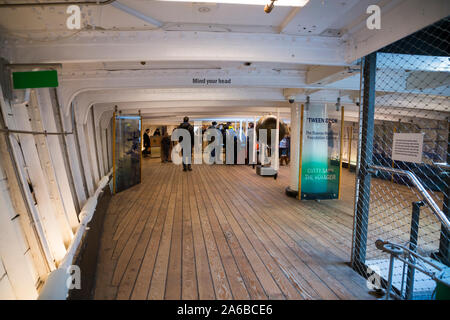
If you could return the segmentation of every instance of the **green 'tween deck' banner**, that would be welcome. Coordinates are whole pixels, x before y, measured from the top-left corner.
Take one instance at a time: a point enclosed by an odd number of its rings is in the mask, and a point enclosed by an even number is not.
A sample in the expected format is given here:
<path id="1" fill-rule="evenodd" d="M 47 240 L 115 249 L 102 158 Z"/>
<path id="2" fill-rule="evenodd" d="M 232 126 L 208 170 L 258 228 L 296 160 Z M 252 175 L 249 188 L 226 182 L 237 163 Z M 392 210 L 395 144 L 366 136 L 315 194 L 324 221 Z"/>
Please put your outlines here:
<path id="1" fill-rule="evenodd" d="M 329 110 L 325 104 L 311 104 L 308 109 L 304 111 L 303 130 L 302 165 L 301 180 L 301 199 L 337 199 L 339 191 L 339 181 L 340 167 L 339 158 L 340 142 L 339 138 L 340 130 L 340 115 L 335 110 L 334 104 Z"/>
<path id="2" fill-rule="evenodd" d="M 13 88 L 16 89 L 42 88 L 54 87 L 58 87 L 58 78 L 56 70 L 44 70 L 40 71 L 36 71 L 14 72 L 12 73 L 13 83 Z"/>

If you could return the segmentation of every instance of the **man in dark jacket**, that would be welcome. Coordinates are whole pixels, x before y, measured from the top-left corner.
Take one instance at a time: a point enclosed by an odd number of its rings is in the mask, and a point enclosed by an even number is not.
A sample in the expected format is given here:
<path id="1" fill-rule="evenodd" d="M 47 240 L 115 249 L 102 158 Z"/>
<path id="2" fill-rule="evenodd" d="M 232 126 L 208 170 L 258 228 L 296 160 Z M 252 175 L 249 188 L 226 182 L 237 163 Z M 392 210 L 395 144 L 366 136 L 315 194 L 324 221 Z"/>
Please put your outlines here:
<path id="1" fill-rule="evenodd" d="M 162 162 L 168 162 L 170 150 L 171 140 L 166 130 L 161 140 L 162 156 Z"/>
<path id="2" fill-rule="evenodd" d="M 192 149 L 194 145 L 194 130 L 193 126 L 189 123 L 189 117 L 185 116 L 183 120 L 183 123 L 180 124 L 178 128 L 188 130 L 189 133 L 191 138 L 191 142 L 190 146 L 191 150 L 191 156 L 192 154 Z M 183 171 L 187 170 L 192 171 L 192 169 L 191 165 L 192 159 L 188 159 L 187 156 L 188 158 L 187 151 L 186 154 L 184 150 L 182 150 L 182 155 Z M 180 144 L 183 140 L 183 137 L 180 137 L 179 140 Z"/>
<path id="3" fill-rule="evenodd" d="M 210 130 L 208 129 L 213 129 L 218 130 L 217 126 L 217 122 L 215 121 L 213 121 L 211 126 L 207 129 Z M 211 157 L 213 163 L 215 160 L 215 147 L 211 152 Z M 211 143 L 215 141 L 215 137 L 213 136 L 210 141 L 211 141 Z"/>
<path id="4" fill-rule="evenodd" d="M 150 129 L 147 128 L 144 133 L 143 138 L 144 152 L 143 150 L 144 157 L 148 157 L 150 146 L 150 139 L 149 135 Z"/>

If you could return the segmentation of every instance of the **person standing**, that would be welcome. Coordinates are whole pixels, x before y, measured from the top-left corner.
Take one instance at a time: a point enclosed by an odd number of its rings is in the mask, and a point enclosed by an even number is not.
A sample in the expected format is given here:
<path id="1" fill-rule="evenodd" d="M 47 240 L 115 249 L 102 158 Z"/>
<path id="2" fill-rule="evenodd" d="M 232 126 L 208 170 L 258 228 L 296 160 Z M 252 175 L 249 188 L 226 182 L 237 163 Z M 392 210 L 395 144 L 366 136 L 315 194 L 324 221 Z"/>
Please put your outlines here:
<path id="1" fill-rule="evenodd" d="M 178 128 L 181 129 L 187 130 L 189 132 L 191 140 L 190 142 L 190 146 L 189 147 L 191 151 L 191 156 L 192 154 L 192 150 L 194 143 L 194 130 L 193 126 L 189 123 L 189 117 L 185 116 L 183 119 L 183 123 L 180 124 Z M 183 171 L 188 171 L 186 170 L 192 171 L 192 167 L 191 164 L 192 160 L 193 159 L 189 158 L 187 151 L 186 153 L 184 149 L 182 149 L 182 155 Z M 183 140 L 182 136 L 179 139 L 180 144 Z"/>
<path id="2" fill-rule="evenodd" d="M 161 161 L 165 163 L 168 162 L 170 149 L 171 140 L 169 136 L 167 131 L 165 131 L 162 138 L 161 142 L 162 152 L 163 157 Z"/>
<path id="3" fill-rule="evenodd" d="M 288 154 L 288 143 L 289 143 L 287 135 L 280 141 L 279 146 L 279 153 L 280 165 L 282 165 L 284 161 L 286 165 L 289 163 Z"/>
<path id="4" fill-rule="evenodd" d="M 143 138 L 144 152 L 143 150 L 144 157 L 148 157 L 148 156 L 150 153 L 150 139 L 149 135 L 150 129 L 147 128 L 144 133 Z"/>
<path id="5" fill-rule="evenodd" d="M 210 163 L 214 163 L 216 161 L 215 158 L 216 156 L 215 151 L 215 147 L 211 152 L 211 158 L 212 162 Z M 217 126 L 217 122 L 215 121 L 213 121 L 211 126 L 207 129 L 209 130 L 210 129 L 218 130 Z M 211 143 L 215 141 L 215 137 L 213 137 L 215 136 L 211 137 Z"/>
<path id="6" fill-rule="evenodd" d="M 252 159 L 252 153 L 250 147 L 250 141 L 253 141 L 253 137 L 254 123 L 252 122 L 250 122 L 248 127 L 246 140 L 247 140 L 246 146 L 247 144 L 246 160 L 246 164 L 249 165 Z"/>

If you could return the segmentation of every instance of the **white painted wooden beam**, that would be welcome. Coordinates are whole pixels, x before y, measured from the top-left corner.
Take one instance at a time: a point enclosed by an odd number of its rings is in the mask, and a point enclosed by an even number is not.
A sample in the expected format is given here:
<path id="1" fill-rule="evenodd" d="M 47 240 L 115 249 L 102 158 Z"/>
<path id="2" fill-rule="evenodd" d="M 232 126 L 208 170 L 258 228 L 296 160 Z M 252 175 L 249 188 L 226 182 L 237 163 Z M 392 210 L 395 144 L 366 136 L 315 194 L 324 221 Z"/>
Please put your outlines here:
<path id="1" fill-rule="evenodd" d="M 6 58 L 12 63 L 55 63 L 109 61 L 241 61 L 306 64 L 345 65 L 345 46 L 343 40 L 327 37 L 301 36 L 291 36 L 275 34 L 266 34 L 211 32 L 174 31 L 168 32 L 160 31 L 83 31 L 72 37 L 55 42 L 46 43 L 20 40 L 14 41 L 13 45 L 3 46 L 0 54 Z"/>
<path id="2" fill-rule="evenodd" d="M 227 89 L 232 88 L 245 88 L 249 87 L 268 88 L 287 88 L 305 87 L 305 72 L 296 70 L 250 69 L 227 69 L 221 70 L 213 69 L 205 70 L 187 69 L 185 70 L 136 70 L 77 72 L 63 73 L 61 79 L 60 99 L 65 110 L 68 110 L 70 103 L 78 93 L 87 91 L 116 88 L 121 89 L 172 88 L 223 88 Z M 208 84 L 198 83 L 194 83 L 193 79 L 205 79 L 215 80 L 219 79 L 232 81 L 228 84 L 212 83 Z"/>
<path id="3" fill-rule="evenodd" d="M 63 240 L 62 232 L 58 223 L 58 218 L 51 200 L 50 195 L 38 155 L 35 139 L 32 135 L 26 134 L 18 134 L 22 150 L 26 154 L 25 163 L 28 174 L 32 183 L 37 202 L 36 206 L 45 231 L 46 236 L 53 254 L 54 259 L 58 262 L 62 259 L 65 253 L 65 248 Z M 28 113 L 24 105 L 15 105 L 12 109 L 16 125 L 15 128 L 31 131 L 32 129 L 30 125 Z"/>
<path id="4" fill-rule="evenodd" d="M 52 162 L 52 167 L 54 171 L 60 197 L 63 203 L 66 216 L 72 230 L 75 231 L 79 223 L 69 182 L 68 174 L 72 174 L 66 171 L 65 161 L 64 163 L 62 146 L 59 140 L 59 137 L 54 135 L 48 135 L 44 137 L 46 139 L 49 151 L 49 155 Z M 49 89 L 44 88 L 35 90 L 40 113 L 40 116 L 44 130 L 51 132 L 58 132 L 55 117 L 53 110 Z"/>
<path id="5" fill-rule="evenodd" d="M 360 0 L 332 1 L 312 0 L 303 7 L 292 17 L 287 17 L 281 26 L 281 32 L 288 34 L 292 34 L 311 35 L 309 34 L 317 35 L 321 34 L 333 24 L 338 19 L 351 9 Z M 378 0 L 372 0 L 375 2 Z"/>
<path id="6" fill-rule="evenodd" d="M 334 66 L 310 66 L 306 74 L 306 84 L 311 84 L 324 85 L 328 84 L 345 79 L 349 77 L 354 75 L 353 69 L 348 68 L 350 67 Z"/>
<path id="7" fill-rule="evenodd" d="M 381 8 L 381 30 L 369 30 L 366 25 L 366 18 L 361 19 L 358 24 L 347 26 L 346 38 L 348 41 L 348 47 L 346 51 L 346 61 L 351 62 L 384 47 L 444 18 L 450 15 L 450 2 L 447 0 L 430 0 L 426 1 L 420 0 L 405 0 L 399 1 L 384 1 L 384 5 Z"/>

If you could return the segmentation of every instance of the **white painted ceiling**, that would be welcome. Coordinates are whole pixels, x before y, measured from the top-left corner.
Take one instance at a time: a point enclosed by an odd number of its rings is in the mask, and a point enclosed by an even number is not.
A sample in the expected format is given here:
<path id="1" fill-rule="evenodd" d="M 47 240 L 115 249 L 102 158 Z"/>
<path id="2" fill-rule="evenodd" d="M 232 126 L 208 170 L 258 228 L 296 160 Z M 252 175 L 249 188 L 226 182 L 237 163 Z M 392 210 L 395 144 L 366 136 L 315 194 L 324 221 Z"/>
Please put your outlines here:
<path id="1" fill-rule="evenodd" d="M 276 6 L 270 14 L 264 13 L 263 6 L 253 5 L 219 4 L 195 2 L 182 2 L 143 0 L 119 0 L 120 3 L 145 15 L 161 22 L 164 30 L 190 30 L 224 32 L 241 32 L 282 33 L 296 35 L 319 35 L 328 29 L 335 29 L 340 32 L 358 18 L 364 15 L 368 4 L 377 4 L 380 0 L 312 0 L 304 7 L 300 8 L 281 6 Z M 0 8 L 0 25 L 3 30 L 14 32 L 58 31 L 67 32 L 65 6 L 56 6 L 42 7 L 38 6 L 23 8 Z M 111 30 L 144 30 L 155 29 L 154 25 L 137 18 L 111 5 L 103 6 L 81 6 L 84 27 Z M 0 1 L 0 3 L 15 3 L 12 1 Z M 295 15 L 291 18 L 293 11 Z"/>

